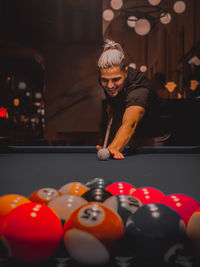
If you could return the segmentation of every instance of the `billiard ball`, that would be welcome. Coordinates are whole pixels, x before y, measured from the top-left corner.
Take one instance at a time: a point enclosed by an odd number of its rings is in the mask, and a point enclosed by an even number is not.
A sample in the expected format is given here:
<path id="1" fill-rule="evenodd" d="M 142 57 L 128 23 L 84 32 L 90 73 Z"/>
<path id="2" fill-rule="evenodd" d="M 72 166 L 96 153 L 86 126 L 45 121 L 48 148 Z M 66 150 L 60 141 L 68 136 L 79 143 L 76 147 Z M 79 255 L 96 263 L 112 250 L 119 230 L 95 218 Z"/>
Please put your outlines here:
<path id="1" fill-rule="evenodd" d="M 157 203 L 152 203 L 143 205 L 137 209 L 135 213 L 131 214 L 127 221 L 126 226 L 126 234 L 127 244 L 131 244 L 128 251 L 132 251 L 133 255 L 139 258 L 152 259 L 158 259 L 162 260 L 168 264 L 174 256 L 177 256 L 177 253 L 181 253 L 185 248 L 187 241 L 185 227 L 183 222 L 180 217 L 175 211 L 163 204 Z"/>
<path id="2" fill-rule="evenodd" d="M 89 189 L 90 188 L 85 185 L 79 182 L 70 182 L 72 183 L 68 183 L 62 186 L 59 190 L 60 193 L 63 194 L 69 194 L 73 195 L 82 196 L 85 192 L 89 190 Z"/>
<path id="3" fill-rule="evenodd" d="M 137 188 L 131 195 L 139 199 L 143 204 L 154 203 L 161 203 L 164 198 L 165 198 L 165 194 L 161 191 L 155 188 L 151 187 L 140 187 L 142 188 Z"/>
<path id="4" fill-rule="evenodd" d="M 106 190 L 110 192 L 111 194 L 116 195 L 131 195 L 136 189 L 136 187 L 131 184 L 124 182 L 115 182 L 117 183 L 113 183 L 107 187 L 106 186 Z"/>
<path id="5" fill-rule="evenodd" d="M 141 201 L 134 197 L 129 195 L 116 195 L 118 196 L 113 196 L 104 201 L 102 204 L 113 210 L 115 212 L 120 216 L 125 228 L 126 228 L 126 224 L 128 219 L 132 213 L 136 212 L 137 209 L 143 205 Z M 127 239 L 123 238 L 120 241 L 119 248 L 116 254 L 117 254 L 117 256 L 125 257 L 129 257 L 130 256 L 127 251 L 126 240 Z"/>
<path id="6" fill-rule="evenodd" d="M 91 202 L 84 205 L 74 211 L 66 222 L 64 226 L 64 242 L 67 250 L 71 256 L 74 260 L 81 264 L 90 265 L 94 265 L 94 266 L 108 263 L 115 253 L 115 250 L 118 244 L 119 240 L 123 237 L 124 233 L 124 226 L 121 219 L 117 213 L 106 207 L 100 203 L 95 202 Z"/>
<path id="7" fill-rule="evenodd" d="M 110 197 L 113 196 L 110 192 L 102 188 L 92 188 L 86 192 L 81 196 L 89 202 L 95 201 L 99 202 L 103 202 Z"/>
<path id="8" fill-rule="evenodd" d="M 50 201 L 55 198 L 61 195 L 61 193 L 57 190 L 53 188 L 42 188 L 38 190 L 37 190 L 31 194 L 28 198 L 31 202 L 39 202 L 47 205 L 49 202 Z"/>
<path id="9" fill-rule="evenodd" d="M 2 232 L 2 228 L 4 220 L 7 214 L 13 210 L 14 209 L 23 204 L 32 202 L 28 199 L 28 198 L 22 195 L 18 194 L 7 194 L 0 197 L 0 258 L 6 258 L 10 253 L 8 248 L 6 244 L 3 239 Z"/>
<path id="10" fill-rule="evenodd" d="M 21 205 L 26 203 L 30 203 L 31 201 L 26 197 L 22 195 L 18 194 L 7 194 L 0 197 L 0 221 L 12 210 Z"/>
<path id="11" fill-rule="evenodd" d="M 30 203 L 26 203 L 19 206 L 6 215 L 2 227 L 2 234 L 4 238 L 6 243 L 9 247 L 11 253 L 11 257 L 20 261 L 24 262 L 28 262 L 45 260 L 49 258 L 53 255 L 57 248 L 63 236 L 63 228 L 59 218 L 49 207 L 44 204 L 36 202 L 32 202 Z"/>
<path id="12" fill-rule="evenodd" d="M 180 193 L 175 193 L 177 194 L 172 194 L 168 195 L 163 199 L 162 203 L 168 206 L 174 210 L 180 215 L 186 226 L 190 217 L 196 209 L 200 207 L 200 203 L 197 201 L 192 197 L 188 195 Z"/>
<path id="13" fill-rule="evenodd" d="M 111 184 L 113 183 L 107 179 L 100 177 L 96 177 L 94 178 L 93 178 L 89 180 L 85 183 L 86 186 L 90 188 L 104 188 L 104 189 Z"/>
<path id="14" fill-rule="evenodd" d="M 103 149 L 99 149 L 97 153 L 97 156 L 99 160 L 104 160 L 104 161 L 109 159 L 110 155 L 110 153 L 108 149 L 104 148 Z"/>
<path id="15" fill-rule="evenodd" d="M 103 202 L 102 204 L 113 210 L 119 214 L 122 219 L 123 223 L 126 224 L 127 220 L 131 214 L 135 212 L 139 207 L 143 205 L 141 201 L 138 199 L 132 196 L 128 195 L 116 195 L 118 196 L 114 196 L 110 197 Z"/>
<path id="16" fill-rule="evenodd" d="M 48 203 L 48 207 L 50 207 L 59 217 L 63 223 L 64 224 L 65 222 L 74 210 L 79 207 L 87 203 L 89 203 L 84 198 L 76 195 L 69 195 L 65 194 L 67 195 L 62 195 L 58 197 L 53 199 Z"/>
<path id="17" fill-rule="evenodd" d="M 188 221 L 187 227 L 186 229 L 187 235 L 194 244 L 200 254 L 200 207 L 196 209 L 190 217 Z"/>

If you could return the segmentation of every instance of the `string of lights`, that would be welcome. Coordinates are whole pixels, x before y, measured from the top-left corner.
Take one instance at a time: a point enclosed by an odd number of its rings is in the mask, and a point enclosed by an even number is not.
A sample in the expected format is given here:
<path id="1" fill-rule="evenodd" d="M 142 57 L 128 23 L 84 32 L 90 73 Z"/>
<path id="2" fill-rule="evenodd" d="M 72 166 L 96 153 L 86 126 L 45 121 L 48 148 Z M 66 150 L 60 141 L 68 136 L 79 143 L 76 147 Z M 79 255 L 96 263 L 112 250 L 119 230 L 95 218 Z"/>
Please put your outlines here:
<path id="1" fill-rule="evenodd" d="M 105 22 L 111 22 L 114 18 L 118 16 L 122 16 L 126 21 L 127 25 L 131 28 L 133 28 L 138 35 L 144 36 L 150 32 L 154 24 L 160 22 L 163 24 L 167 24 L 171 22 L 172 18 L 172 13 L 174 12 L 180 14 L 184 12 L 186 8 L 186 5 L 184 1 L 176 1 L 172 3 L 172 1 L 162 0 L 145 0 L 141 1 L 135 0 L 110 0 L 107 7 L 103 11 L 102 15 Z"/>

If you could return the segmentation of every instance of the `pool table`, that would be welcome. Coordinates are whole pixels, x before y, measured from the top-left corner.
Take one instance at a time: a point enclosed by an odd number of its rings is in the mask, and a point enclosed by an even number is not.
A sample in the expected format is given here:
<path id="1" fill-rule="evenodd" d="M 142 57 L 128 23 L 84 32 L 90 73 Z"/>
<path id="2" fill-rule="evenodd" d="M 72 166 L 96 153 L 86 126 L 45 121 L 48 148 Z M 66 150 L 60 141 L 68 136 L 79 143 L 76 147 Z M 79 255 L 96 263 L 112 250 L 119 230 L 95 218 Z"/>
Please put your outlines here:
<path id="1" fill-rule="evenodd" d="M 33 146 L 28 147 L 18 146 L 9 146 L 1 148 L 0 159 L 0 195 L 7 194 L 22 194 L 27 197 L 36 190 L 45 187 L 52 187 L 58 189 L 65 184 L 70 182 L 77 181 L 84 183 L 90 179 L 96 177 L 102 177 L 110 180 L 114 182 L 121 181 L 127 182 L 133 184 L 136 188 L 143 187 L 154 187 L 166 194 L 177 193 L 183 193 L 191 196 L 200 202 L 200 147 L 190 146 L 185 147 L 181 146 L 145 147 L 136 147 L 134 148 L 128 147 L 124 150 L 125 160 L 117 160 L 111 159 L 104 161 L 97 159 L 96 147 L 81 147 L 71 146 L 67 147 L 51 146 L 45 146 L 41 147 Z M 9 266 L 5 264 L 1 266 Z"/>

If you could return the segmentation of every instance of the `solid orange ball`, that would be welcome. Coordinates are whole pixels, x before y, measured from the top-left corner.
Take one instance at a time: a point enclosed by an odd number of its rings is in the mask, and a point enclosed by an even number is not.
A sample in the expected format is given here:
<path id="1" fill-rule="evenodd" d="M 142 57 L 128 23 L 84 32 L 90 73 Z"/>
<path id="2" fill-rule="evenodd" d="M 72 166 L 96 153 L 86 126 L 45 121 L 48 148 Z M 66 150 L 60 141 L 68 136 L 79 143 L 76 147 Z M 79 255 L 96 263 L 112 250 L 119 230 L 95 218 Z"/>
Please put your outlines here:
<path id="1" fill-rule="evenodd" d="M 0 221 L 11 211 L 17 207 L 21 205 L 26 203 L 30 203 L 31 201 L 26 197 L 22 195 L 18 194 L 7 194 L 0 197 Z"/>

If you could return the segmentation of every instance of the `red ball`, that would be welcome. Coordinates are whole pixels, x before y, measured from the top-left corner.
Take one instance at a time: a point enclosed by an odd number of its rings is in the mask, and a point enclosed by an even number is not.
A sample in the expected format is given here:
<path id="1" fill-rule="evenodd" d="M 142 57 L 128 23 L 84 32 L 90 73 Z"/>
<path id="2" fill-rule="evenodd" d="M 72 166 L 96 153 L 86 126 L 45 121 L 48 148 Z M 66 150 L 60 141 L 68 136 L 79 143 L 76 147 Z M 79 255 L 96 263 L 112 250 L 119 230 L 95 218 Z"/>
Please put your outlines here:
<path id="1" fill-rule="evenodd" d="M 141 187 L 143 188 L 139 188 L 132 193 L 131 195 L 139 199 L 143 204 L 154 203 L 161 203 L 162 200 L 166 197 L 164 193 L 157 189 L 152 187 Z"/>
<path id="2" fill-rule="evenodd" d="M 43 204 L 34 202 L 32 203 L 27 203 L 20 206 L 11 211 L 5 218 L 2 227 L 2 233 L 5 239 L 6 244 L 8 244 L 12 257 L 18 260 L 23 261 L 38 261 L 47 259 L 51 257 L 59 246 L 61 239 L 63 235 L 63 228 L 59 218 L 50 208 Z"/>
<path id="3" fill-rule="evenodd" d="M 124 182 L 115 182 L 117 183 L 113 183 L 107 187 L 106 186 L 106 190 L 110 192 L 111 194 L 116 196 L 117 195 L 131 195 L 136 189 L 136 187 L 131 184 Z"/>
<path id="4" fill-rule="evenodd" d="M 189 219 L 193 212 L 195 212 L 196 209 L 200 207 L 200 203 L 198 202 L 193 198 L 185 194 L 177 193 L 179 194 L 171 194 L 165 197 L 167 198 L 163 199 L 162 203 L 176 211 L 180 216 L 186 225 L 187 225 Z"/>

